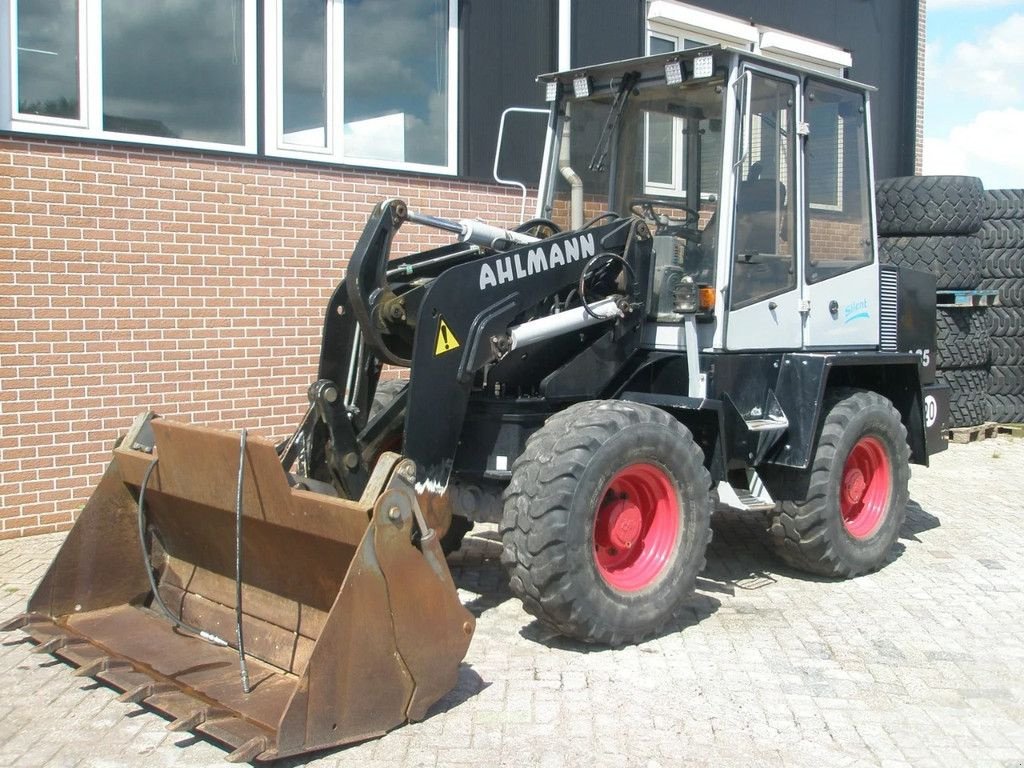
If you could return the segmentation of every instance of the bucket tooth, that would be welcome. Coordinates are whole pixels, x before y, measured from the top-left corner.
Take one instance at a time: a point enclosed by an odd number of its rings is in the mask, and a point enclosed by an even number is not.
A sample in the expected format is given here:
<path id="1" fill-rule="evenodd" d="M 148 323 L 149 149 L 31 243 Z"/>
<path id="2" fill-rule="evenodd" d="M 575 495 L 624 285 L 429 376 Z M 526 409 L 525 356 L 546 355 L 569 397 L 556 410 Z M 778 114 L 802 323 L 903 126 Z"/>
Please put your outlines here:
<path id="1" fill-rule="evenodd" d="M 8 632 L 21 629 L 31 624 L 44 621 L 43 617 L 30 613 L 22 613 L 0 625 L 0 632 Z"/>
<path id="2" fill-rule="evenodd" d="M 166 730 L 173 732 L 178 732 L 191 731 L 210 720 L 230 718 L 231 714 L 225 710 L 207 707 L 201 707 L 190 714 L 177 718 L 166 726 Z"/>
<path id="3" fill-rule="evenodd" d="M 94 677 L 98 674 L 113 670 L 134 668 L 129 662 L 108 657 L 102 656 L 76 669 L 73 674 L 82 677 Z"/>
<path id="4" fill-rule="evenodd" d="M 230 763 L 239 763 L 250 762 L 254 760 L 267 750 L 269 746 L 269 742 L 266 737 L 260 736 L 251 739 L 235 749 L 235 750 L 226 756 L 226 761 Z"/>
<path id="5" fill-rule="evenodd" d="M 153 681 L 141 684 L 131 689 L 126 691 L 118 697 L 118 701 L 124 703 L 140 704 L 150 697 L 160 694 L 169 693 L 177 690 L 177 686 L 169 683 L 162 683 Z"/>
<path id="6" fill-rule="evenodd" d="M 43 654 L 52 654 L 64 648 L 75 645 L 80 645 L 85 643 L 85 641 L 77 638 L 71 638 L 65 635 L 59 635 L 44 642 L 32 649 L 32 653 Z"/>

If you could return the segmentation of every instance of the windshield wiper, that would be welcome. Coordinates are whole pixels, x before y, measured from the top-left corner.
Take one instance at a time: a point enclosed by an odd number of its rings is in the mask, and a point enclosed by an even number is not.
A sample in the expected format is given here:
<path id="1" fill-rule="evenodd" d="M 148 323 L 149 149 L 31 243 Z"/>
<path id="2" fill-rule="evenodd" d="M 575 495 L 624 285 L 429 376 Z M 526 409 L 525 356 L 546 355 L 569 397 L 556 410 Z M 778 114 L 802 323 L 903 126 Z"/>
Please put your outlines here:
<path id="1" fill-rule="evenodd" d="M 633 88 L 640 78 L 640 72 L 630 72 L 623 76 L 619 89 L 611 106 L 594 154 L 589 164 L 589 170 L 593 172 L 603 171 L 605 167 L 605 162 L 609 153 L 612 134 L 625 107 Z"/>

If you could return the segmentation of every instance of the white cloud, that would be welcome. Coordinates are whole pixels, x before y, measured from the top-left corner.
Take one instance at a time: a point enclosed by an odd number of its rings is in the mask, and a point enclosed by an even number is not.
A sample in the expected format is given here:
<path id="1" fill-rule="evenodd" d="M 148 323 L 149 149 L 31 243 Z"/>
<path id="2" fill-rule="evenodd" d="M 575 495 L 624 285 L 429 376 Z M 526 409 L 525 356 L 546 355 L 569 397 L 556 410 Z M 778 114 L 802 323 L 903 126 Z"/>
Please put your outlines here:
<path id="1" fill-rule="evenodd" d="M 1024 188 L 1024 143 L 1019 138 L 1024 135 L 1024 110 L 1009 108 L 1001 110 L 987 110 L 976 115 L 970 123 L 953 127 L 946 137 L 931 136 L 925 137 L 924 174 L 962 174 L 980 176 L 988 188 Z"/>
<path id="2" fill-rule="evenodd" d="M 1024 14 L 1014 13 L 997 25 L 986 30 L 983 36 L 971 42 L 962 42 L 949 49 L 938 45 L 928 45 L 926 70 L 929 88 L 966 94 L 992 105 L 1012 105 L 1024 98 L 1024 85 L 1020 73 L 1024 67 L 1024 47 L 1020 42 L 1024 37 Z"/>

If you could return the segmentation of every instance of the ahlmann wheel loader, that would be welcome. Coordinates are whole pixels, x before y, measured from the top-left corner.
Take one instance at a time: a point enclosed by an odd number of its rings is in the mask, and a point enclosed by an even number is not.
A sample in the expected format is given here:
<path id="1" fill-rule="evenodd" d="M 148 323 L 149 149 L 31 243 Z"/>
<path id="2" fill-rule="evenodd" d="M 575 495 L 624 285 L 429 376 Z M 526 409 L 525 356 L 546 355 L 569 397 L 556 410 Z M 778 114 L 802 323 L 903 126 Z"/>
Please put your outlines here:
<path id="1" fill-rule="evenodd" d="M 9 624 L 88 675 L 175 719 L 170 728 L 196 731 L 233 747 L 232 760 L 265 760 L 367 738 L 419 717 L 454 685 L 475 624 L 458 598 L 439 543 L 454 547 L 473 521 L 498 522 L 512 590 L 530 613 L 569 638 L 614 646 L 638 642 L 672 626 L 703 567 L 714 503 L 766 512 L 771 537 L 787 564 L 822 576 L 857 577 L 885 564 L 904 520 L 910 465 L 941 449 L 947 392 L 934 384 L 934 277 L 879 265 L 875 246 L 868 87 L 722 47 L 701 48 L 542 76 L 550 106 L 536 217 L 513 228 L 433 217 L 392 198 L 374 208 L 326 311 L 318 376 L 309 390 L 309 410 L 293 435 L 279 444 L 146 415 L 135 422 L 22 616 Z M 447 230 L 452 244 L 390 259 L 397 230 L 410 224 Z M 408 370 L 406 378 L 380 383 L 384 366 Z"/>

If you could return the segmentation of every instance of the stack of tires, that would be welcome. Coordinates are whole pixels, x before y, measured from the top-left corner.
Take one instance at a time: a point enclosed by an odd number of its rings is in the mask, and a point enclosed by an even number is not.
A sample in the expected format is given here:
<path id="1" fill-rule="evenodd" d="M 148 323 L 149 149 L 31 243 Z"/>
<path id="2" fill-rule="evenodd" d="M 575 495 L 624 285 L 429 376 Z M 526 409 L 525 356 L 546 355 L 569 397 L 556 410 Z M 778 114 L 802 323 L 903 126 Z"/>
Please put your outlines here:
<path id="1" fill-rule="evenodd" d="M 988 311 L 988 329 L 990 336 L 991 371 L 988 381 L 988 391 L 993 420 L 1001 422 L 1024 422 L 1024 189 L 986 190 L 984 197 L 984 221 L 981 232 L 982 253 L 981 288 L 998 291 L 999 304 Z"/>
<path id="2" fill-rule="evenodd" d="M 983 281 L 981 237 L 984 192 L 981 180 L 975 177 L 955 176 L 914 176 L 880 180 L 876 185 L 880 261 L 934 273 L 939 291 L 979 289 Z M 985 307 L 940 306 L 936 311 L 936 353 L 937 380 L 950 388 L 950 425 L 954 427 L 973 426 L 992 420 L 988 393 L 990 356 L 989 325 Z"/>

